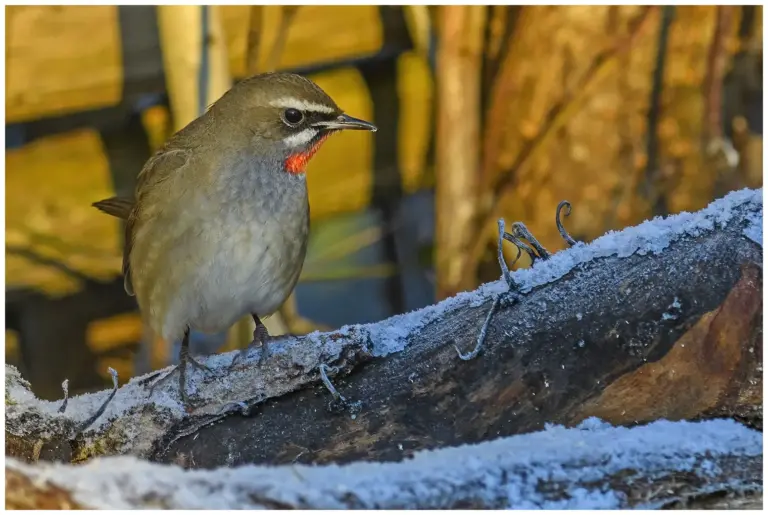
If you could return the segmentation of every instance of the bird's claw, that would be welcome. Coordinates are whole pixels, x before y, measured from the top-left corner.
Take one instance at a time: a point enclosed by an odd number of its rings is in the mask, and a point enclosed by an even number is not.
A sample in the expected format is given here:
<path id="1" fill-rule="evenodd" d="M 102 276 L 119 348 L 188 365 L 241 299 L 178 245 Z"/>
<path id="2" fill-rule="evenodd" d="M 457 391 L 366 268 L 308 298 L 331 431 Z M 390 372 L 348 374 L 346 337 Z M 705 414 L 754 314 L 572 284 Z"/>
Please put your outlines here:
<path id="1" fill-rule="evenodd" d="M 190 355 L 187 355 L 186 359 L 189 364 L 190 364 L 195 368 L 202 370 L 209 373 L 214 373 L 214 372 L 211 368 L 206 365 L 203 364 L 198 361 Z"/>
<path id="2" fill-rule="evenodd" d="M 162 383 L 164 383 L 172 376 L 174 372 L 179 371 L 179 390 L 183 405 L 187 408 L 190 406 L 190 400 L 186 390 L 186 371 L 188 363 L 193 368 L 197 368 L 205 373 L 209 373 L 213 374 L 215 372 L 209 367 L 201 363 L 193 357 L 187 352 L 182 351 L 179 364 L 175 366 L 163 376 L 155 380 L 150 387 L 148 397 L 152 396 L 156 387 Z"/>
<path id="3" fill-rule="evenodd" d="M 266 359 L 268 349 L 267 345 L 267 341 L 271 338 L 266 327 L 259 321 L 257 324 L 253 334 L 253 340 L 247 347 L 236 354 L 228 368 L 228 372 L 232 371 L 238 362 L 239 362 L 248 355 L 253 348 L 260 348 L 261 350 L 257 364 L 257 366 L 261 367 Z"/>

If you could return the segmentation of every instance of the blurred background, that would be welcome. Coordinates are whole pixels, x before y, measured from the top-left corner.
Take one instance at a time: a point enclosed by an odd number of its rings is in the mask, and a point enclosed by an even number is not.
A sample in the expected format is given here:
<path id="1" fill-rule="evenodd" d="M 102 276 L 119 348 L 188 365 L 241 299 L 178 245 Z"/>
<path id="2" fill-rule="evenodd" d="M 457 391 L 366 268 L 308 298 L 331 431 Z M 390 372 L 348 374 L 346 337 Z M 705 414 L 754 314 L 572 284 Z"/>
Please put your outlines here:
<path id="1" fill-rule="evenodd" d="M 121 381 L 177 361 L 178 346 L 155 338 L 142 325 L 134 299 L 125 294 L 121 275 L 122 223 L 93 209 L 90 203 L 114 195 L 132 196 L 137 172 L 163 141 L 194 118 L 238 80 L 250 74 L 278 69 L 305 74 L 318 83 L 350 114 L 377 123 L 378 133 L 348 132 L 330 139 L 307 168 L 313 228 L 307 260 L 297 289 L 280 312 L 266 322 L 272 334 L 299 333 L 376 320 L 418 308 L 500 276 L 495 256 L 496 218 L 523 222 L 553 252 L 564 247 L 553 221 L 558 201 L 571 200 L 574 210 L 564 223 L 573 236 L 584 241 L 657 215 L 696 210 L 733 189 L 762 186 L 762 6 L 639 7 L 635 6 L 443 6 L 6 6 L 6 362 L 16 364 L 40 398 L 61 398 L 62 379 L 68 378 L 72 394 L 106 387 L 108 366 L 118 370 Z M 242 347 L 250 340 L 253 323 L 246 319 L 222 335 L 192 335 L 193 353 L 210 353 Z M 530 265 L 525 257 L 515 267 Z"/>

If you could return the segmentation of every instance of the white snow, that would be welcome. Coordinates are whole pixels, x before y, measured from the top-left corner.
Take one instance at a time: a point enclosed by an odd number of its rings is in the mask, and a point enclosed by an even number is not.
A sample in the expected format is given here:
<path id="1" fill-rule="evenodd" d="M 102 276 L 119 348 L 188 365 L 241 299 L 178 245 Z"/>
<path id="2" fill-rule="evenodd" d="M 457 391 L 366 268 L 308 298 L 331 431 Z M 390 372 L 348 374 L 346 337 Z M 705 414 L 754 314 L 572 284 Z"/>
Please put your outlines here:
<path id="1" fill-rule="evenodd" d="M 559 509 L 624 508 L 625 495 L 610 488 L 607 476 L 623 473 L 622 483 L 630 483 L 634 470 L 647 478 L 665 472 L 693 472 L 701 476 L 712 476 L 718 472 L 713 460 L 721 456 L 755 457 L 762 454 L 762 434 L 730 420 L 713 420 L 695 423 L 660 421 L 633 428 L 613 427 L 596 419 L 588 419 L 574 429 L 548 425 L 543 431 L 477 444 L 416 453 L 412 459 L 397 463 L 360 462 L 341 466 L 246 466 L 213 470 L 184 470 L 176 466 L 152 464 L 132 457 L 100 458 L 79 466 L 56 464 L 27 465 L 12 459 L 7 460 L 7 466 L 21 470 L 40 482 L 46 481 L 72 491 L 76 500 L 97 508 L 123 509 L 151 499 L 156 506 L 183 509 L 218 509 L 259 508 L 258 499 L 326 509 L 340 509 L 351 499 L 360 508 L 407 508 L 427 503 L 434 507 L 446 507 L 463 498 L 461 494 L 471 487 L 488 503 L 501 501 L 508 508 Z M 549 492 L 541 486 L 562 488 L 562 494 Z M 654 508 L 649 504 L 637 507 Z"/>
<path id="2" fill-rule="evenodd" d="M 6 399 L 12 402 L 6 402 L 6 418 L 13 417 L 18 412 L 37 412 L 46 416 L 54 422 L 58 420 L 67 420 L 77 423 L 82 423 L 96 413 L 99 408 L 111 393 L 112 389 L 105 390 L 98 392 L 69 397 L 66 410 L 63 414 L 58 411 L 63 401 L 47 401 L 36 398 L 29 388 L 29 384 L 21 377 L 17 369 L 11 366 L 6 365 Z M 122 415 L 132 407 L 143 403 L 148 395 L 148 390 L 136 384 L 146 376 L 133 378 L 118 390 L 113 400 L 102 415 L 94 423 L 89 429 L 98 429 L 110 420 Z M 183 408 L 179 400 L 167 395 L 160 391 L 152 397 L 159 408 L 166 408 L 177 413 L 180 419 L 183 413 Z M 56 435 L 50 434 L 41 434 L 40 437 L 47 438 Z"/>
<path id="3" fill-rule="evenodd" d="M 743 234 L 756 243 L 762 246 L 763 223 L 762 218 L 762 211 L 759 213 L 750 213 L 747 218 L 749 225 L 744 229 Z"/>

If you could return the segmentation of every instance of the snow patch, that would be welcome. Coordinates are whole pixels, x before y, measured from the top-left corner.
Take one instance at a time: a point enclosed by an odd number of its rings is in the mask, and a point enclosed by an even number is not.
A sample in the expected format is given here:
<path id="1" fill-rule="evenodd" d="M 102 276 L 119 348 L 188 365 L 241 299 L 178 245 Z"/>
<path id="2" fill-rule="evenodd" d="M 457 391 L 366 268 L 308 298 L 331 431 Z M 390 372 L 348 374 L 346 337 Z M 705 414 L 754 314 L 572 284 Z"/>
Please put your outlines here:
<path id="1" fill-rule="evenodd" d="M 746 237 L 758 244 L 762 247 L 762 236 L 763 232 L 762 211 L 758 213 L 750 213 L 747 217 L 749 224 L 744 230 L 743 233 Z"/>
<path id="2" fill-rule="evenodd" d="M 69 397 L 65 413 L 58 412 L 64 401 L 48 401 L 36 398 L 30 389 L 29 383 L 22 378 L 15 367 L 6 364 L 6 418 L 11 418 L 25 412 L 36 412 L 49 418 L 54 424 L 58 421 L 69 421 L 80 424 L 92 417 L 111 393 L 111 389 Z M 86 431 L 96 430 L 104 426 L 108 421 L 124 415 L 131 408 L 145 401 L 149 390 L 138 384 L 150 374 L 146 376 L 134 377 L 126 384 L 119 388 L 115 396 L 104 412 Z M 183 417 L 184 411 L 180 401 L 159 388 L 152 398 L 159 409 L 167 409 L 175 412 L 178 419 Z M 51 435 L 39 435 L 44 438 Z M 132 436 L 127 434 L 128 439 Z"/>
<path id="3" fill-rule="evenodd" d="M 213 470 L 184 470 L 177 466 L 153 464 L 133 457 L 99 458 L 82 465 L 46 464 L 28 465 L 12 459 L 7 459 L 7 466 L 30 475 L 36 482 L 48 482 L 72 491 L 76 500 L 97 508 L 124 509 L 151 498 L 154 505 L 182 509 L 229 509 L 261 507 L 259 500 L 325 509 L 341 509 L 351 500 L 359 508 L 408 508 L 418 506 L 449 507 L 463 498 L 463 493 L 471 485 L 487 504 L 500 502 L 510 508 L 566 509 L 601 509 L 626 507 L 624 494 L 611 489 L 609 477 L 618 474 L 629 474 L 625 480 L 631 482 L 633 470 L 648 478 L 663 472 L 692 472 L 703 477 L 717 474 L 716 464 L 710 461 L 721 456 L 755 457 L 762 454 L 762 434 L 730 420 L 713 420 L 701 422 L 678 422 L 660 421 L 632 428 L 613 427 L 593 417 L 572 429 L 549 425 L 543 431 L 499 439 L 488 442 L 416 453 L 412 459 L 397 463 L 360 462 L 346 465 L 246 466 Z"/>

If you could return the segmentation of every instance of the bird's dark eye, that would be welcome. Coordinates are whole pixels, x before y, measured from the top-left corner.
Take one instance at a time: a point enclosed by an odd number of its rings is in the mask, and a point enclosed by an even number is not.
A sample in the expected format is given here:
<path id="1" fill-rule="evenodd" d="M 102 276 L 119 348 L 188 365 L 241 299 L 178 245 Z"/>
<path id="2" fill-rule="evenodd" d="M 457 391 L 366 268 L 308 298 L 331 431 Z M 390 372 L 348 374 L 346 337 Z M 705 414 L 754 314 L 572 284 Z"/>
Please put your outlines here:
<path id="1" fill-rule="evenodd" d="M 302 112 L 296 109 L 292 108 L 287 108 L 283 113 L 283 117 L 286 122 L 291 125 L 295 125 L 300 123 L 303 120 L 304 116 Z"/>

